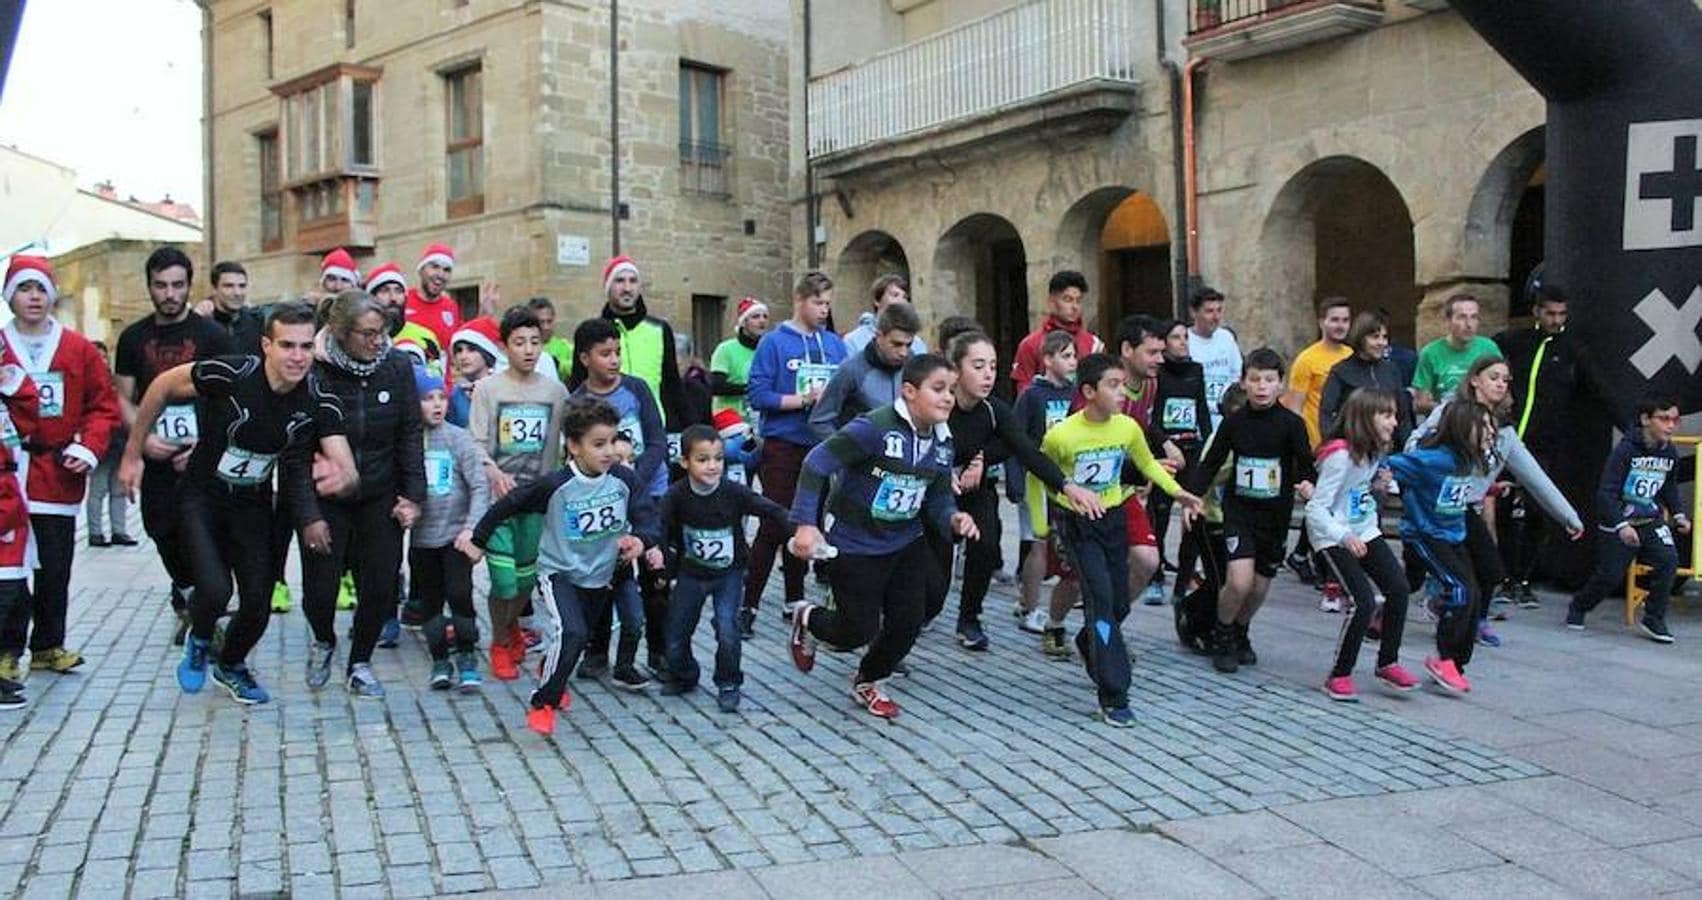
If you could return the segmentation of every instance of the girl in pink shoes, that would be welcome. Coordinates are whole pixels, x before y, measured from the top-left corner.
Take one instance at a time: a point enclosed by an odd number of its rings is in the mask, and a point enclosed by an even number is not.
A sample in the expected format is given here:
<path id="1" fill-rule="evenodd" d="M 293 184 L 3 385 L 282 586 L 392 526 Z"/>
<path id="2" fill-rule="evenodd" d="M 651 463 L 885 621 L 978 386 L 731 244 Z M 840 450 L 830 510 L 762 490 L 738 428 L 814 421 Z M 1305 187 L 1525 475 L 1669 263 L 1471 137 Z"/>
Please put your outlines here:
<path id="1" fill-rule="evenodd" d="M 1415 449 L 1389 457 L 1387 464 L 1400 487 L 1404 508 L 1400 531 L 1403 544 L 1412 547 L 1428 574 L 1441 583 L 1443 604 L 1436 631 L 1437 655 L 1426 660 L 1424 669 L 1442 690 L 1458 695 L 1472 690 L 1464 672 L 1476 643 L 1474 629 L 1486 602 L 1466 529 L 1475 487 L 1487 472 L 1489 455 L 1496 442 L 1496 427 L 1490 410 L 1482 404 L 1461 398 L 1448 405 L 1436 430 L 1419 441 Z M 1384 626 L 1384 641 L 1397 637 L 1398 629 Z"/>
<path id="2" fill-rule="evenodd" d="M 1398 423 L 1395 394 L 1384 390 L 1365 388 L 1355 391 L 1340 408 L 1330 431 L 1316 452 L 1318 480 L 1305 509 L 1305 522 L 1313 547 L 1319 552 L 1333 580 L 1345 587 L 1350 596 L 1350 614 L 1343 621 L 1335 661 L 1323 689 L 1332 700 L 1352 702 L 1358 699 L 1351 673 L 1375 611 L 1378 592 L 1387 598 L 1383 611 L 1384 635 L 1379 648 L 1375 677 L 1390 689 L 1401 692 L 1413 690 L 1420 682 L 1398 663 L 1407 602 L 1408 587 L 1399 560 L 1380 531 L 1377 494 L 1384 491 L 1388 478 L 1380 472 Z"/>

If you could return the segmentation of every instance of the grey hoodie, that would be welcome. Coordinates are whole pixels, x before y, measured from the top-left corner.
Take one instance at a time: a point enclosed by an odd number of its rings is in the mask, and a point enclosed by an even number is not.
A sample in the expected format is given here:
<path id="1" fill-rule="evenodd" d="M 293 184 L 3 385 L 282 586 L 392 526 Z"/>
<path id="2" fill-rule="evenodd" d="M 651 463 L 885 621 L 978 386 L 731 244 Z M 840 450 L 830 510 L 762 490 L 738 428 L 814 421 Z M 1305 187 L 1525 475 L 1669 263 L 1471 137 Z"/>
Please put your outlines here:
<path id="1" fill-rule="evenodd" d="M 471 529 L 485 513 L 490 502 L 488 481 L 482 469 L 484 456 L 466 430 L 446 422 L 436 427 L 427 427 L 425 452 L 426 498 L 421 514 L 411 533 L 411 546 L 427 549 L 449 546 L 463 529 Z"/>

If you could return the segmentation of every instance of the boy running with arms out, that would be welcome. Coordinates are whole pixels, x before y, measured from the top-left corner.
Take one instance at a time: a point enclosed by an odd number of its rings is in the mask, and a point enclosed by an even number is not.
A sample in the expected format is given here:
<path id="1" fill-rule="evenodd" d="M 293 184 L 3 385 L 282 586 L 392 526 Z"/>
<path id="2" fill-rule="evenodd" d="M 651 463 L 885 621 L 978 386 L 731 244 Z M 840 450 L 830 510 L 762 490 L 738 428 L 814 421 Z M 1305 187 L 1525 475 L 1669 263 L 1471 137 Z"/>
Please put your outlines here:
<path id="1" fill-rule="evenodd" d="M 561 463 L 561 424 L 568 393 L 560 382 L 535 371 L 542 353 L 542 330 L 535 313 L 524 307 L 514 307 L 502 316 L 500 332 L 508 368 L 481 381 L 470 411 L 469 432 L 492 463 L 484 466 L 493 500 L 556 471 Z M 517 622 L 520 612 L 537 582 L 536 563 L 543 520 L 541 513 L 517 511 L 483 542 L 490 577 L 491 671 L 497 679 L 512 680 L 518 677 L 518 666 L 525 658 L 525 643 Z"/>
<path id="2" fill-rule="evenodd" d="M 637 474 L 615 460 L 614 438 L 622 417 L 608 402 L 577 397 L 566 405 L 563 421 L 569 456 L 567 465 L 510 492 L 496 502 L 478 524 L 471 539 L 476 557 L 479 549 L 490 546 L 497 528 L 516 515 L 535 515 L 546 523 L 539 546 L 540 604 L 546 624 L 540 686 L 531 693 L 527 723 L 533 731 L 547 735 L 553 732 L 556 709 L 568 706 L 567 679 L 581 653 L 591 624 L 614 597 L 624 598 L 620 617 L 642 616 L 635 592 L 614 592 L 610 586 L 617 565 L 629 565 L 660 539 L 654 509 Z"/>
<path id="3" fill-rule="evenodd" d="M 1219 468 L 1233 456 L 1234 472 L 1223 501 L 1224 531 L 1229 563 L 1226 581 L 1218 599 L 1218 629 L 1213 633 L 1213 665 L 1219 672 L 1232 673 L 1241 665 L 1256 665 L 1257 657 L 1250 645 L 1248 628 L 1283 561 L 1294 496 L 1310 499 L 1314 469 L 1310 443 L 1302 418 L 1279 403 L 1283 390 L 1283 360 L 1275 351 L 1263 347 L 1247 355 L 1242 384 L 1249 398 L 1246 407 L 1224 419 L 1201 465 L 1192 473 L 1190 486 L 1203 491 Z"/>
<path id="4" fill-rule="evenodd" d="M 1112 726 L 1127 727 L 1135 721 L 1127 703 L 1132 664 L 1120 628 L 1130 609 L 1125 498 L 1133 491 L 1123 483 L 1123 464 L 1130 462 L 1157 487 L 1190 512 L 1199 512 L 1200 498 L 1184 490 L 1153 456 L 1140 424 L 1122 413 L 1127 375 L 1121 362 L 1108 354 L 1095 353 L 1082 360 L 1077 373 L 1083 407 L 1046 433 L 1040 450 L 1069 475 L 1069 482 L 1098 493 L 1106 513 L 1100 518 L 1076 513 L 1062 494 L 1048 495 L 1036 476 L 1029 473 L 1027 488 L 1031 519 L 1040 538 L 1056 527 L 1060 549 L 1077 574 L 1085 607 L 1085 622 L 1074 641 L 1098 693 L 1097 716 Z M 1055 594 L 1047 639 L 1061 643 L 1066 607 L 1061 611 Z"/>
<path id="5" fill-rule="evenodd" d="M 831 608 L 802 603 L 793 618 L 791 648 L 795 665 L 805 673 L 814 667 L 816 638 L 844 648 L 869 647 L 852 679 L 852 700 L 876 717 L 897 718 L 900 707 L 878 687 L 910 650 L 923 623 L 927 582 L 922 576 L 933 564 L 922 531 L 925 522 L 942 532 L 972 539 L 979 535 L 971 516 L 958 510 L 952 496 L 952 450 L 946 423 L 954 405 L 955 371 L 944 357 L 925 353 L 906 362 L 899 402 L 855 419 L 807 454 L 790 514 L 798 529 L 790 547 L 799 558 L 811 559 L 821 542 L 822 495 L 837 475 L 840 483 L 828 498 L 827 509 L 836 519 L 827 538 L 840 553 L 830 571 L 835 605 Z"/>

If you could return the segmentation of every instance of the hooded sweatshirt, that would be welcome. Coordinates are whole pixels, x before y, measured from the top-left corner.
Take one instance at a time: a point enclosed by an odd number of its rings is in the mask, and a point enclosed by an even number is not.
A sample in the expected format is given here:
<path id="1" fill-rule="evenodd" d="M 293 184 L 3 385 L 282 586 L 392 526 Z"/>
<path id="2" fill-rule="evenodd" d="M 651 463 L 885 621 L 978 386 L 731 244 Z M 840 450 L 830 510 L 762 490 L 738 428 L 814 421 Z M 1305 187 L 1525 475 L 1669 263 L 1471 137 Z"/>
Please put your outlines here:
<path id="1" fill-rule="evenodd" d="M 781 410 L 783 396 L 804 393 L 816 385 L 825 387 L 847 355 L 843 340 L 831 330 L 820 329 L 806 335 L 789 319 L 763 336 L 751 364 L 747 392 L 747 403 L 760 417 L 760 433 L 765 440 L 781 440 L 803 447 L 815 446 L 817 439 L 808 422 L 809 409 Z"/>
<path id="2" fill-rule="evenodd" d="M 817 439 L 824 440 L 857 416 L 893 403 L 898 399 L 902 377 L 902 366 L 890 366 L 880 357 L 874 342 L 866 342 L 863 347 L 839 367 L 825 389 L 821 398 L 809 413 L 809 424 Z"/>
<path id="3" fill-rule="evenodd" d="M 1055 331 L 1065 331 L 1073 336 L 1078 357 L 1105 350 L 1103 342 L 1088 330 L 1082 322 L 1066 323 L 1048 314 L 1036 330 L 1024 337 L 1017 347 L 1014 357 L 1012 376 L 1014 390 L 1020 394 L 1036 376 L 1044 370 L 1043 358 L 1041 352 L 1046 334 Z"/>

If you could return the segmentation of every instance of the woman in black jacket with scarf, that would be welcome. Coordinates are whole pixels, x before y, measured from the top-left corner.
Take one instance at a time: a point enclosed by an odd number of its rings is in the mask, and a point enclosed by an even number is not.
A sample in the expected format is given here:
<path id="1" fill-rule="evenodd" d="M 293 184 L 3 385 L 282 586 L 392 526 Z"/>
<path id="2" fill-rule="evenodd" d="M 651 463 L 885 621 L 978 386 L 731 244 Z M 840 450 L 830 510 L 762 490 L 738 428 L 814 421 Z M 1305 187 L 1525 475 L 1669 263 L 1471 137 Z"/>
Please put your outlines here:
<path id="1" fill-rule="evenodd" d="M 404 352 L 393 350 L 383 307 L 363 290 L 348 290 L 330 300 L 326 323 L 316 342 L 315 372 L 322 387 L 340 399 L 347 419 L 347 434 L 360 479 L 355 495 L 345 498 L 316 498 L 321 513 L 331 530 L 332 544 L 328 554 L 303 554 L 303 608 L 315 637 L 307 658 L 307 685 L 315 690 L 327 684 L 335 648 L 335 604 L 342 572 L 351 565 L 355 570 L 357 602 L 348 657 L 347 685 L 357 697 L 379 698 L 385 691 L 368 664 L 385 621 L 395 615 L 405 528 L 412 525 L 426 496 L 423 426 L 411 361 Z"/>
<path id="2" fill-rule="evenodd" d="M 1320 432 L 1329 434 L 1342 407 L 1354 390 L 1367 387 L 1385 390 L 1395 394 L 1397 421 L 1392 447 L 1403 447 L 1416 425 L 1412 396 L 1398 365 L 1385 357 L 1389 342 L 1387 316 L 1375 311 L 1364 311 L 1356 316 L 1345 339 L 1353 354 L 1336 364 L 1329 373 L 1320 402 Z"/>

